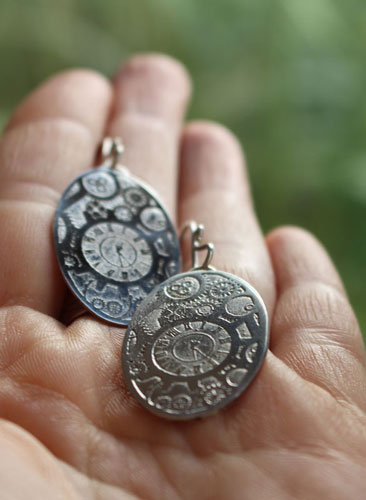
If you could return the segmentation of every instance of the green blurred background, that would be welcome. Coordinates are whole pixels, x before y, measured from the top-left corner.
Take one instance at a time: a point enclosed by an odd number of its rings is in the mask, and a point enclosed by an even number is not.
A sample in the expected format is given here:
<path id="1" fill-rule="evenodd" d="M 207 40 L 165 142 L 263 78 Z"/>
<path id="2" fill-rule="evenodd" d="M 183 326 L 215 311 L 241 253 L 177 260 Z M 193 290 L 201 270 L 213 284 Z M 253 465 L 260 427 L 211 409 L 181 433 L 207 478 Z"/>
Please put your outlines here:
<path id="1" fill-rule="evenodd" d="M 259 217 L 265 231 L 279 224 L 298 224 L 314 232 L 328 248 L 342 275 L 363 327 L 366 323 L 363 285 L 366 279 L 365 253 L 366 243 L 365 209 L 366 201 L 366 98 L 366 2 L 361 0 L 81 0 L 0 0 L 0 126 L 4 125 L 15 105 L 28 91 L 52 73 L 73 66 L 91 67 L 111 76 L 119 63 L 133 53 L 143 51 L 162 51 L 179 58 L 188 68 L 194 80 L 195 91 L 189 117 L 218 120 L 234 130 L 245 147 Z"/>

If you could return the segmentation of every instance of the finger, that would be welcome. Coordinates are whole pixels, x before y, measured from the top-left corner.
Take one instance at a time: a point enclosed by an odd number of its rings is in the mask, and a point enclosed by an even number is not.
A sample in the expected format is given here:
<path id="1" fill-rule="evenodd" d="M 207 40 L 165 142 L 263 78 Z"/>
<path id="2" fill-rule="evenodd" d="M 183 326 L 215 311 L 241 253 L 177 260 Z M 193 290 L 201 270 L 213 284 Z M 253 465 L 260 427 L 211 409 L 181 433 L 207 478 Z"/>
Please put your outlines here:
<path id="1" fill-rule="evenodd" d="M 323 387 L 340 399 L 350 399 L 360 405 L 366 405 L 365 388 L 365 373 L 364 364 L 365 356 L 361 333 L 338 274 L 324 249 L 312 235 L 298 228 L 284 227 L 270 233 L 267 240 L 278 284 L 278 300 L 272 325 L 271 340 L 272 351 L 305 378 Z"/>
<path id="2" fill-rule="evenodd" d="M 134 174 L 144 180 L 157 191 L 172 217 L 175 217 L 177 180 L 177 144 L 182 120 L 185 114 L 187 102 L 190 94 L 190 82 L 186 72 L 180 63 L 166 56 L 155 54 L 135 56 L 124 65 L 118 74 L 115 81 L 115 98 L 112 116 L 107 130 L 109 135 L 121 136 L 126 147 L 123 162 Z"/>
<path id="3" fill-rule="evenodd" d="M 272 268 L 264 240 L 255 215 L 250 195 L 249 183 L 245 173 L 241 148 L 237 141 L 229 131 L 219 125 L 202 122 L 196 122 L 186 126 L 182 136 L 180 173 L 179 218 L 181 224 L 188 220 L 193 219 L 205 225 L 205 241 L 212 241 L 215 246 L 213 265 L 219 270 L 229 272 L 243 278 L 256 288 L 263 298 L 270 314 L 274 304 L 275 290 Z"/>
<path id="4" fill-rule="evenodd" d="M 0 143 L 0 226 L 3 243 L 0 247 L 0 306 L 19 303 L 49 314 L 57 315 L 62 299 L 64 284 L 57 267 L 52 238 L 52 223 L 56 206 L 61 193 L 74 177 L 91 165 L 103 130 L 111 99 L 111 88 L 104 78 L 91 71 L 76 70 L 63 73 L 47 81 L 28 97 L 15 112 Z"/>

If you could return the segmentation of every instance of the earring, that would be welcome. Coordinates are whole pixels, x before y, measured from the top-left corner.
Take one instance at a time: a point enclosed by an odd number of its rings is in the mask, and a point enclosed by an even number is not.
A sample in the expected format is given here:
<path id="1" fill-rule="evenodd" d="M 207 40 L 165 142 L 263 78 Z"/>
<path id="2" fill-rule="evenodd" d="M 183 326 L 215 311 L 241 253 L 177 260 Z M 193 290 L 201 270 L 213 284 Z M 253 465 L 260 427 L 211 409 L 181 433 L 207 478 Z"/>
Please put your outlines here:
<path id="1" fill-rule="evenodd" d="M 146 408 L 157 415 L 171 419 L 183 420 L 210 415 L 220 410 L 240 395 L 255 377 L 264 359 L 268 345 L 268 318 L 265 306 L 258 292 L 244 280 L 231 274 L 215 270 L 210 264 L 214 250 L 213 243 L 202 244 L 203 226 L 191 221 L 184 231 L 190 229 L 193 267 L 190 271 L 173 276 L 159 285 L 139 305 L 125 335 L 122 352 L 122 364 L 126 383 L 133 396 Z M 199 251 L 207 251 L 202 266 L 198 262 Z"/>
<path id="2" fill-rule="evenodd" d="M 103 319 L 122 325 L 128 324 L 138 305 L 158 284 L 180 271 L 181 263 L 179 242 L 172 223 L 157 196 L 152 190 L 130 174 L 127 168 L 117 164 L 124 149 L 120 139 L 105 138 L 102 145 L 102 165 L 77 177 L 64 192 L 57 208 L 54 223 L 54 240 L 59 266 L 66 281 L 72 291 L 87 309 Z"/>

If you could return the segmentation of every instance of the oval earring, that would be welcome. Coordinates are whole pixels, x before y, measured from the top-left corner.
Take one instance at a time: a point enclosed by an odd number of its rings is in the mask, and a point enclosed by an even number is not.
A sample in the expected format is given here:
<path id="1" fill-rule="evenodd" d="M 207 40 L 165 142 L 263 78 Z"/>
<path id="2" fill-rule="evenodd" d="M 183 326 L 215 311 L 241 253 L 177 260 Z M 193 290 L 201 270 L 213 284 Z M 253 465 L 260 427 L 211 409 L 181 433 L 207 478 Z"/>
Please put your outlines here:
<path id="1" fill-rule="evenodd" d="M 107 138 L 103 141 L 102 150 L 103 161 L 101 165 L 77 177 L 64 192 L 58 205 L 54 222 L 54 239 L 59 266 L 68 285 L 87 310 L 108 321 L 122 325 L 128 324 L 138 305 L 158 284 L 180 271 L 181 263 L 179 241 L 171 221 L 156 194 L 142 182 L 131 175 L 127 168 L 120 165 L 119 160 L 124 148 L 120 139 Z"/>

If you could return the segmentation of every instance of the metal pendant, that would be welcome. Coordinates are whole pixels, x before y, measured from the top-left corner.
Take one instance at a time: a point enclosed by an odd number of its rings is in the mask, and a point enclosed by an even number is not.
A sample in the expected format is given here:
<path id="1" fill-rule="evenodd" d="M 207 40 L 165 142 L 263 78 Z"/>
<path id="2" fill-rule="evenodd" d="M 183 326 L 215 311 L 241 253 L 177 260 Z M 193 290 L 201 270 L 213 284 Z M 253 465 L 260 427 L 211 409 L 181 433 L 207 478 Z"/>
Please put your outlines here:
<path id="1" fill-rule="evenodd" d="M 180 271 L 181 262 L 178 238 L 169 217 L 154 193 L 131 175 L 126 168 L 117 165 L 118 158 L 122 151 L 120 142 L 107 139 L 103 145 L 105 161 L 102 166 L 85 173 L 74 180 L 64 193 L 57 208 L 54 224 L 54 235 L 57 257 L 62 272 L 69 286 L 85 307 L 98 316 L 114 323 L 125 325 L 129 323 L 139 303 L 160 283 Z"/>
<path id="2" fill-rule="evenodd" d="M 268 318 L 265 306 L 257 291 L 245 281 L 233 275 L 215 270 L 208 265 L 213 253 L 213 245 L 200 245 L 202 227 L 194 226 L 193 230 L 192 247 L 194 262 L 197 266 L 197 251 L 204 249 L 208 251 L 205 263 L 201 266 L 173 277 L 161 284 L 140 304 L 130 324 L 124 339 L 122 361 L 125 380 L 131 392 L 143 406 L 157 415 L 171 419 L 183 420 L 209 415 L 224 407 L 240 395 L 255 377 L 263 361 L 268 345 Z"/>

